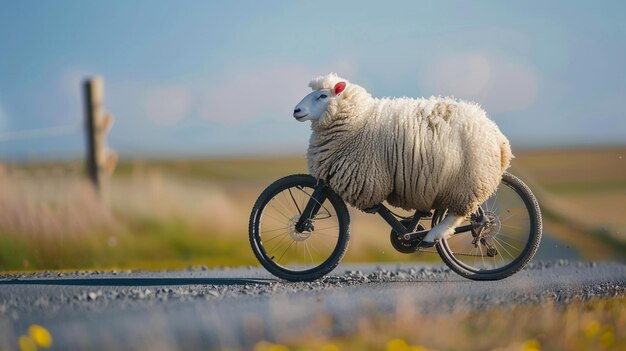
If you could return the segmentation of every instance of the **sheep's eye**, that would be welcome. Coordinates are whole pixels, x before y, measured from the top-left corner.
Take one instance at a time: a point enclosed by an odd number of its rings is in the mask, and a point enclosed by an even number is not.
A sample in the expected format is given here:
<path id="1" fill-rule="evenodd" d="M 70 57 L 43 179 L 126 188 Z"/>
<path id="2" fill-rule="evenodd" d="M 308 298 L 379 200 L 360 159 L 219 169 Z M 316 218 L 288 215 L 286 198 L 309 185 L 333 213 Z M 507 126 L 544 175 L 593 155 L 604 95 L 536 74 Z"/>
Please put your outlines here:
<path id="1" fill-rule="evenodd" d="M 319 97 L 319 98 L 324 99 L 328 97 L 326 94 L 321 94 Z"/>

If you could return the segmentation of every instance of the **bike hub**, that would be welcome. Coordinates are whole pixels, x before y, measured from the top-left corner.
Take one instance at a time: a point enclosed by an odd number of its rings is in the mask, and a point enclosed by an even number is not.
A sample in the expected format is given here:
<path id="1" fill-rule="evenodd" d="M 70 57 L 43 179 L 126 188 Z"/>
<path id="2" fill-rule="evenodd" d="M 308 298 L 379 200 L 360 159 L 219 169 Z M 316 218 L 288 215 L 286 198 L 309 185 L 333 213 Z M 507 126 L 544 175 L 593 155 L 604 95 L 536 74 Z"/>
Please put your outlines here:
<path id="1" fill-rule="evenodd" d="M 486 239 L 493 237 L 499 233 L 501 228 L 501 222 L 499 216 L 492 212 L 484 212 L 483 217 L 485 222 L 482 226 L 481 237 Z"/>
<path id="2" fill-rule="evenodd" d="M 294 241 L 303 241 L 309 238 L 311 234 L 314 229 L 312 222 L 310 219 L 305 220 L 300 223 L 300 214 L 290 219 L 288 223 L 288 232 Z"/>

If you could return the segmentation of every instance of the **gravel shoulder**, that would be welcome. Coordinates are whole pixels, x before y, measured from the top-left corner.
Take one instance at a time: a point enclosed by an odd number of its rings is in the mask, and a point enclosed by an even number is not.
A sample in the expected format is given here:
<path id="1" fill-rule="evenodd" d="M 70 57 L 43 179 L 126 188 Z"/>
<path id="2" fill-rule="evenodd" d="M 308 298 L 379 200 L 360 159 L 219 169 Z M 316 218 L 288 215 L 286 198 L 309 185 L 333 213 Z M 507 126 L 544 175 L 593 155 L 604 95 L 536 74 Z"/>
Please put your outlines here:
<path id="1" fill-rule="evenodd" d="M 196 348 L 249 348 L 257 340 L 310 331 L 311 325 L 318 325 L 321 317 L 334 321 L 324 333 L 342 333 L 356 328 L 354 321 L 372 313 L 395 313 L 400 309 L 410 309 L 423 313 L 446 313 L 452 310 L 485 308 L 546 301 L 565 303 L 574 298 L 614 297 L 623 296 L 626 289 L 626 264 L 619 262 L 587 262 L 560 260 L 533 262 L 524 270 L 505 280 L 489 282 L 476 282 L 463 279 L 442 265 L 412 264 L 360 265 L 341 265 L 329 276 L 316 282 L 292 283 L 277 280 L 259 267 L 212 269 L 197 267 L 186 270 L 161 272 L 115 271 L 48 272 L 0 275 L 0 348 L 15 349 L 17 338 L 33 323 L 45 326 L 55 338 L 54 348 L 63 349 L 108 349 L 142 349 L 160 345 L 159 349 Z"/>

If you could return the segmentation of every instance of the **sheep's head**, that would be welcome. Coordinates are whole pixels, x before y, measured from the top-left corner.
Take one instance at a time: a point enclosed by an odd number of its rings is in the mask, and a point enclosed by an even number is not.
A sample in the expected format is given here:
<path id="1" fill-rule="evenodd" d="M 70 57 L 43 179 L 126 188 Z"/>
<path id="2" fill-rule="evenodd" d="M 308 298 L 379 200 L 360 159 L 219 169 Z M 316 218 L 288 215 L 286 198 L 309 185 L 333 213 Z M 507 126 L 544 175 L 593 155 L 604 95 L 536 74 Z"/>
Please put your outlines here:
<path id="1" fill-rule="evenodd" d="M 322 118 L 326 112 L 330 103 L 340 95 L 346 89 L 346 81 L 337 82 L 331 89 L 326 88 L 318 89 L 304 97 L 295 107 L 293 115 L 298 121 L 308 121 L 306 120 L 316 121 Z"/>

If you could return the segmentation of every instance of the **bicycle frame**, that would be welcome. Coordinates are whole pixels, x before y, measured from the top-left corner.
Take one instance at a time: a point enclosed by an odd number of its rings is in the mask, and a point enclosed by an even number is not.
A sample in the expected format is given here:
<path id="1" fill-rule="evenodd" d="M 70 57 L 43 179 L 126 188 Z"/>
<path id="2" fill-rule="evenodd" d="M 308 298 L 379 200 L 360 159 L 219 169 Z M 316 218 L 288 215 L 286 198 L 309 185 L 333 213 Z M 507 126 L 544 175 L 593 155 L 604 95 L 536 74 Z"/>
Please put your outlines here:
<path id="1" fill-rule="evenodd" d="M 414 231 L 421 219 L 427 217 L 432 216 L 430 212 L 415 211 L 408 228 L 398 220 L 384 204 L 380 203 L 363 211 L 367 213 L 377 213 L 392 227 L 395 232 L 400 234 L 406 241 L 418 237 L 424 237 L 428 232 L 428 230 Z M 318 180 L 318 183 L 294 228 L 299 232 L 311 230 L 311 219 L 315 217 L 321 207 L 322 203 L 325 201 L 329 191 L 333 192 L 322 180 Z M 455 228 L 454 234 L 457 234 L 469 231 L 480 226 L 480 224 L 471 224 Z"/>
<path id="2" fill-rule="evenodd" d="M 474 280 L 497 280 L 505 278 L 524 268 L 536 252 L 540 242 L 542 229 L 541 211 L 538 202 L 528 187 L 518 178 L 505 172 L 498 187 L 492 196 L 471 212 L 470 216 L 455 217 L 445 207 L 412 212 L 408 215 L 394 213 L 394 208 L 382 202 L 368 208 L 359 207 L 363 212 L 379 215 L 392 229 L 386 236 L 395 250 L 407 254 L 418 252 L 437 253 L 451 270 L 466 278 Z M 275 181 L 263 191 L 253 206 L 249 224 L 249 237 L 253 252 L 261 264 L 277 277 L 291 281 L 310 281 L 323 277 L 337 267 L 346 252 L 350 238 L 350 214 L 345 203 L 329 184 L 307 174 L 294 174 Z M 425 240 L 433 228 L 445 229 L 445 238 L 434 242 Z M 324 249 L 310 251 L 307 245 L 318 245 Z M 452 229 L 447 227 L 452 223 L 459 223 Z M 305 242 L 310 238 L 316 239 L 310 242 Z"/>

